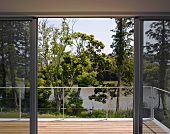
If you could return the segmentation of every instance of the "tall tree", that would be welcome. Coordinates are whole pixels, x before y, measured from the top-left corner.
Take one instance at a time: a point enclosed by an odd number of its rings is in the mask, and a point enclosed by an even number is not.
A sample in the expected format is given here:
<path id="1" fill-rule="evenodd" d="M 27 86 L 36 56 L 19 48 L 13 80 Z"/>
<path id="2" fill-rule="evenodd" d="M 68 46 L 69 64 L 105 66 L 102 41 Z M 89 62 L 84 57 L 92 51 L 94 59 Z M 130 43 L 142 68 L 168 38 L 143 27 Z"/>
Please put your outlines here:
<path id="1" fill-rule="evenodd" d="M 40 35 L 39 36 L 39 62 L 41 66 L 45 65 L 47 69 L 50 81 L 51 81 L 51 85 L 48 86 L 59 87 L 64 87 L 65 80 L 64 82 L 62 63 L 64 59 L 63 55 L 67 52 L 66 48 L 71 46 L 72 45 L 71 36 L 72 33 L 69 27 L 67 20 L 64 17 L 60 28 L 56 28 L 48 25 L 47 21 L 40 22 L 39 31 Z M 61 100 L 62 98 L 63 88 L 57 88 L 59 89 L 54 89 L 54 96 L 55 98 L 57 111 L 60 111 Z"/>
<path id="2" fill-rule="evenodd" d="M 162 20 L 164 21 L 155 21 L 150 24 L 150 29 L 144 33 L 151 39 L 150 43 L 148 40 L 146 43 L 145 48 L 145 55 L 150 58 L 149 60 L 151 61 L 151 59 L 153 60 L 152 62 L 158 63 L 159 67 L 159 73 L 158 84 L 159 88 L 166 90 L 165 85 L 166 85 L 165 80 L 166 75 L 166 71 L 168 68 L 168 67 L 170 60 L 170 37 L 170 21 L 166 21 Z M 163 108 L 164 114 L 164 115 L 168 115 L 168 111 L 166 101 L 166 97 L 164 92 L 160 92 L 159 94 L 162 101 Z"/>
<path id="3" fill-rule="evenodd" d="M 115 33 L 112 35 L 113 41 L 111 47 L 113 50 L 113 55 L 115 58 L 115 60 L 117 68 L 117 76 L 118 78 L 117 87 L 120 87 L 121 85 L 121 84 L 123 85 L 122 81 L 123 81 L 124 74 L 127 74 L 128 72 L 129 77 L 126 82 L 128 82 L 128 85 L 131 85 L 131 83 L 133 80 L 133 64 L 131 59 L 133 54 L 133 48 L 132 44 L 131 44 L 133 40 L 132 35 L 133 37 L 133 23 L 132 19 L 124 18 L 116 18 L 115 20 L 116 26 L 115 30 L 110 30 Z M 116 111 L 120 110 L 119 109 L 119 104 L 120 88 L 117 88 L 117 98 Z"/>
<path id="4" fill-rule="evenodd" d="M 76 32 L 73 35 L 74 43 L 73 41 L 76 51 L 76 57 L 83 61 L 82 63 L 81 61 L 82 70 L 77 73 L 76 79 L 76 83 L 74 83 L 78 85 L 78 87 L 83 87 L 91 85 L 94 85 L 96 80 L 96 76 L 98 67 L 97 61 L 98 63 L 99 59 L 96 59 L 102 55 L 101 50 L 105 47 L 103 43 L 102 42 L 95 39 L 94 36 L 95 35 L 88 35 L 84 33 Z M 81 91 L 81 88 L 78 88 L 78 94 L 77 92 L 76 103 L 78 99 Z M 87 64 L 84 64 L 85 63 Z"/>
<path id="5" fill-rule="evenodd" d="M 1 28 L 0 35 L 1 33 L 0 42 L 0 49 L 1 47 L 0 54 L 1 56 L 0 61 L 2 66 L 1 67 L 2 72 L 0 73 L 3 73 L 2 82 L 2 86 L 4 87 L 9 86 L 16 87 L 18 84 L 18 78 L 20 78 L 24 76 L 23 73 L 25 71 L 21 71 L 22 69 L 25 65 L 24 63 L 29 62 L 29 53 L 28 49 L 29 47 L 29 43 L 30 36 L 27 35 L 30 33 L 29 28 L 29 22 L 25 21 L 1 21 L 0 30 Z M 18 108 L 18 94 L 17 89 L 12 89 L 12 90 L 10 98 L 13 98 L 13 101 L 7 105 L 11 104 L 11 108 L 12 107 Z M 7 95 L 4 89 L 3 96 L 3 97 L 7 97 Z M 28 52 L 28 53 L 24 53 L 26 49 Z M 24 59 L 24 57 L 25 56 L 28 58 Z M 27 67 L 28 69 L 28 65 L 27 63 Z"/>

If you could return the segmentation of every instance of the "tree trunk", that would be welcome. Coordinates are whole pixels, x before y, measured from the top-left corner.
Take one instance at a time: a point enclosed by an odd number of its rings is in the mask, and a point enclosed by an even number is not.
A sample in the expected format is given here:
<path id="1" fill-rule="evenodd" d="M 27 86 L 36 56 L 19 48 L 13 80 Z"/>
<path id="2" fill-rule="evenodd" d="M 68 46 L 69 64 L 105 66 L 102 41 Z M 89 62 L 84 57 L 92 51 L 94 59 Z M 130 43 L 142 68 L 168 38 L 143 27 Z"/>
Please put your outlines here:
<path id="1" fill-rule="evenodd" d="M 167 116 L 168 114 L 168 110 L 166 100 L 166 95 L 163 91 L 161 94 L 161 96 L 162 102 L 164 115 Z"/>
<path id="2" fill-rule="evenodd" d="M 9 105 L 8 101 L 7 103 L 6 94 L 6 73 L 5 66 L 3 62 L 3 59 L 2 62 L 0 65 L 0 69 L 1 73 L 0 71 L 1 74 L 0 74 L 2 78 L 2 82 L 0 86 L 5 87 L 2 89 L 0 89 L 0 93 L 2 96 L 2 102 L 1 100 L 0 104 L 3 108 L 5 105 Z"/>
<path id="3" fill-rule="evenodd" d="M 4 43 L 3 39 L 4 41 L 3 37 L 4 35 L 2 34 L 6 32 L 4 31 L 6 30 L 2 29 L 1 36 L 1 42 L 2 40 L 1 45 L 1 65 L 2 73 L 1 71 L 2 77 L 2 87 L 6 87 L 6 75 L 7 77 L 6 73 L 7 73 L 5 64 L 6 62 L 5 63 L 5 58 L 4 53 L 5 53 L 4 49 L 5 45 L 4 47 Z M 6 99 L 6 88 L 2 89 L 2 99 L 5 99 L 3 100 L 2 100 L 2 104 L 6 105 L 7 104 Z"/>
<path id="4" fill-rule="evenodd" d="M 161 87 L 158 87 L 164 90 L 165 88 L 165 78 L 167 66 L 167 61 L 165 60 L 167 55 L 165 54 L 167 53 L 164 53 L 166 47 L 165 44 L 166 46 L 165 41 L 165 23 L 166 22 L 162 21 L 162 43 L 160 47 L 160 49 L 161 55 L 159 65 L 160 63 L 159 78 L 159 86 Z M 163 107 L 164 115 L 167 115 L 168 114 L 168 110 L 166 101 L 166 97 L 164 92 L 161 92 L 161 96 L 160 94 L 161 98 Z"/>
<path id="5" fill-rule="evenodd" d="M 78 89 L 76 97 L 76 103 L 77 103 L 80 96 L 81 88 L 78 88 Z"/>
<path id="6" fill-rule="evenodd" d="M 24 79 L 24 84 L 25 82 L 24 86 L 26 87 L 30 86 L 26 83 L 29 81 L 29 73 L 28 73 L 30 68 L 29 67 L 28 63 L 29 59 L 28 60 L 27 55 L 29 55 L 28 50 L 27 52 L 27 47 L 29 47 L 28 42 L 27 44 L 27 39 L 26 35 L 24 35 L 25 39 L 26 44 L 25 42 L 25 44 L 26 48 L 25 46 L 24 60 L 25 60 L 24 65 L 25 74 Z M 25 88 L 24 102 L 25 112 L 29 112 L 30 104 L 30 89 Z"/>
<path id="7" fill-rule="evenodd" d="M 57 107 L 56 112 L 60 112 L 61 108 L 61 98 L 63 93 L 62 89 L 63 91 L 62 87 L 61 89 L 54 89 L 54 94 L 56 102 L 56 109 Z"/>
<path id="8" fill-rule="evenodd" d="M 116 112 L 120 111 L 119 110 L 119 103 L 120 99 L 119 101 L 120 95 L 120 88 L 119 88 L 121 84 L 121 80 L 120 69 L 118 69 L 118 79 L 117 88 L 118 86 L 117 90 L 117 94 L 116 107 Z"/>
<path id="9" fill-rule="evenodd" d="M 61 103 L 59 95 L 59 89 L 54 89 L 54 94 L 56 102 L 56 112 L 60 111 L 60 105 Z"/>
<path id="10" fill-rule="evenodd" d="M 11 64 L 10 66 L 10 70 L 11 78 L 12 87 L 16 87 L 15 74 L 14 68 Z M 18 100 L 16 99 L 18 99 L 17 94 L 17 92 L 15 88 L 13 88 L 12 91 L 14 102 L 14 104 L 15 108 L 19 108 L 18 104 Z"/>
<path id="11" fill-rule="evenodd" d="M 24 100 L 24 108 L 25 108 L 24 112 L 29 112 L 30 102 L 30 89 L 25 88 Z M 25 87 L 29 86 L 26 84 L 25 84 Z"/>
<path id="12" fill-rule="evenodd" d="M 7 87 L 6 86 L 6 71 L 4 62 L 4 58 L 2 58 L 2 62 L 4 63 L 1 64 L 2 66 L 1 65 L 2 69 L 2 78 L 3 76 L 2 81 L 2 87 Z M 6 88 L 4 88 L 2 91 L 2 98 L 6 100 L 5 97 L 6 99 Z"/>
<path id="13" fill-rule="evenodd" d="M 159 91 L 158 93 L 158 110 L 160 110 L 160 106 L 161 100 L 160 102 L 161 96 Z"/>
<path id="14" fill-rule="evenodd" d="M 118 27 L 118 30 L 120 30 L 119 41 L 119 45 L 120 45 L 118 50 L 119 56 L 119 57 L 121 58 L 117 59 L 116 63 L 117 61 L 118 75 L 118 79 L 117 88 L 118 86 L 117 91 L 117 95 L 116 108 L 116 112 L 120 111 L 119 110 L 119 103 L 120 99 L 119 101 L 120 93 L 121 79 L 121 66 L 123 66 L 123 63 L 122 62 L 124 61 L 124 57 L 121 57 L 123 55 L 119 55 L 122 54 L 120 52 L 124 51 L 124 48 L 122 43 L 124 39 L 123 30 L 123 18 L 120 18 L 120 27 Z M 120 60 L 122 61 L 119 61 Z"/>

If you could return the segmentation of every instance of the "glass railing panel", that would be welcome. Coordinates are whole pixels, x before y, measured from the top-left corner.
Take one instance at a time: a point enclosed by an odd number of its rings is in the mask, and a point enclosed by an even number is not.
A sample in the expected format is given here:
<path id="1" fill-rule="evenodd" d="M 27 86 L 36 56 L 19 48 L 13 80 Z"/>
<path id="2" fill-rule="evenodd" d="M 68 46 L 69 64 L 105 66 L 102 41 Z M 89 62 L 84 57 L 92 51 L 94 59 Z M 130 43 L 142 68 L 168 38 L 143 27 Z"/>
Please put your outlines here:
<path id="1" fill-rule="evenodd" d="M 152 111 L 153 107 L 153 101 L 152 97 L 153 97 L 152 91 L 152 87 L 150 86 L 144 86 L 143 89 L 143 113 L 142 111 L 143 114 L 143 118 L 153 118 L 152 112 L 154 111 Z"/>
<path id="2" fill-rule="evenodd" d="M 110 95 L 108 99 L 109 103 L 108 101 L 108 118 L 133 118 L 133 87 L 112 87 L 114 88 L 110 88 L 109 93 Z M 119 97 L 116 97 L 116 94 L 113 94 L 118 92 L 119 89 L 120 93 Z"/>
<path id="3" fill-rule="evenodd" d="M 5 88 L 0 88 L 1 92 L 3 92 L 3 98 L 1 95 L 0 100 L 0 119 L 4 118 L 9 119 L 13 118 L 14 119 L 20 120 L 25 118 L 29 119 L 30 115 L 30 108 L 29 96 L 25 95 L 31 90 L 29 88 L 21 87 L 17 87 L 13 88 L 11 87 L 7 87 Z"/>
<path id="4" fill-rule="evenodd" d="M 168 91 L 163 90 L 159 88 L 153 87 L 153 102 L 152 100 L 153 104 L 152 102 L 153 107 L 152 105 L 153 109 L 153 117 L 160 122 L 170 129 L 170 92 Z"/>
<path id="5" fill-rule="evenodd" d="M 59 118 L 57 119 L 64 118 L 105 118 L 103 119 L 110 118 L 133 118 L 133 88 L 131 87 L 122 87 L 120 88 L 114 87 L 64 87 L 39 87 L 38 90 L 38 117 L 41 118 Z M 119 97 L 117 97 L 118 90 L 120 90 L 119 95 Z"/>
<path id="6" fill-rule="evenodd" d="M 63 94 L 64 88 L 45 87 L 38 87 L 38 118 L 63 118 Z"/>
<path id="7" fill-rule="evenodd" d="M 107 88 L 90 87 L 83 87 L 80 94 L 80 98 L 82 98 L 82 103 L 83 101 L 82 105 L 83 111 L 81 111 L 81 113 L 80 117 L 83 118 L 106 118 L 107 103 L 108 93 L 107 94 L 108 90 Z M 96 95 L 95 93 L 96 91 Z"/>
<path id="8" fill-rule="evenodd" d="M 143 89 L 143 118 L 148 118 L 153 120 L 155 119 L 160 122 L 167 127 L 170 128 L 170 92 L 165 90 L 160 89 L 160 88 L 148 86 L 144 86 Z"/>

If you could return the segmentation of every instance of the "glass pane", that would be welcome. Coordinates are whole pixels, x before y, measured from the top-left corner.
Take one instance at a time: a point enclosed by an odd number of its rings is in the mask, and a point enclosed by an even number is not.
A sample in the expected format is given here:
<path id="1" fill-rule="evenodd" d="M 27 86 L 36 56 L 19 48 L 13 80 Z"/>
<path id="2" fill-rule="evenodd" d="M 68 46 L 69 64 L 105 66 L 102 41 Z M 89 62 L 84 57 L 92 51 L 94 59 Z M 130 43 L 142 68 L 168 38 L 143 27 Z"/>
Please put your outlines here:
<path id="1" fill-rule="evenodd" d="M 3 133 L 29 133 L 29 120 L 30 114 L 29 116 L 30 98 L 30 88 L 29 90 L 30 84 L 30 78 L 29 80 L 30 74 L 30 21 L 0 21 L 0 125 L 1 123 L 0 132 Z M 18 120 L 23 121 L 25 122 L 18 122 Z M 14 122 L 9 122 L 12 120 Z"/>
<path id="2" fill-rule="evenodd" d="M 143 108 L 144 112 L 143 116 L 144 120 L 144 129 L 149 126 L 147 126 L 149 121 L 146 121 L 146 119 L 152 119 L 153 122 L 157 124 L 157 126 L 162 127 L 165 129 L 166 127 L 170 129 L 170 21 L 162 20 L 158 21 L 145 21 L 144 24 L 144 29 L 143 60 L 143 86 L 144 84 L 143 91 Z M 153 128 L 151 128 L 154 132 L 162 131 L 164 130 L 160 130 Z"/>

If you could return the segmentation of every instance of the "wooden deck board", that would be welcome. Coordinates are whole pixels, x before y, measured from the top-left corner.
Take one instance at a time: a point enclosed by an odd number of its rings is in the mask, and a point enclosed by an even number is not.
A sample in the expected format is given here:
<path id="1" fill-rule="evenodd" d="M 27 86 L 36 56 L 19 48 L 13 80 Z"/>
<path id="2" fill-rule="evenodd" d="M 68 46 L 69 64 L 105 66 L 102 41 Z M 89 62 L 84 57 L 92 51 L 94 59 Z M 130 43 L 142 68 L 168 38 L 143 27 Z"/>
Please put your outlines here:
<path id="1" fill-rule="evenodd" d="M 132 134 L 133 132 L 133 122 L 131 121 L 39 121 L 38 124 L 38 134 L 84 134 L 104 134 L 102 133 L 109 134 Z M 23 121 L 4 121 L 0 122 L 0 134 L 29 134 L 29 122 Z M 146 134 L 154 134 L 152 133 L 161 134 L 168 134 L 153 122 L 151 121 L 144 121 L 143 126 L 143 132 Z"/>

